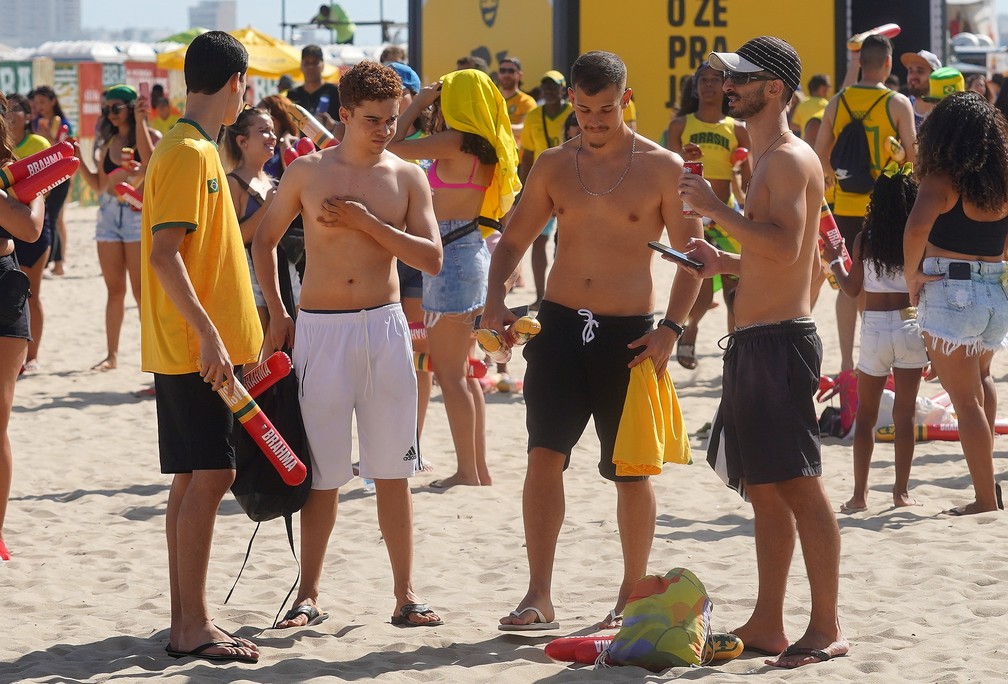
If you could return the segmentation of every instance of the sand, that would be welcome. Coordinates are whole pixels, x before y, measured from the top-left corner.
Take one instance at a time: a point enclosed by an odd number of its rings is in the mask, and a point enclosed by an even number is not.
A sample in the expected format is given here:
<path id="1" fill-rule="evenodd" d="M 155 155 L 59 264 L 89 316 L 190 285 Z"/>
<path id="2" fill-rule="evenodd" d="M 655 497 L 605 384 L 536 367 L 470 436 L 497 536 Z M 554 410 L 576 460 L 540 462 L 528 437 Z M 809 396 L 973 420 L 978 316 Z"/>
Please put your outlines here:
<path id="1" fill-rule="evenodd" d="M 223 605 L 255 527 L 229 495 L 220 508 L 207 592 L 218 625 L 258 641 L 263 658 L 254 666 L 166 658 L 169 607 L 163 529 L 169 479 L 158 472 L 154 401 L 133 395 L 152 381 L 139 370 L 138 312 L 130 299 L 122 338 L 120 368 L 108 373 L 87 370 L 104 356 L 104 288 L 93 244 L 95 209 L 71 207 L 67 212 L 70 246 L 66 277 L 43 281 L 47 321 L 40 357 L 42 371 L 18 381 L 10 434 L 15 456 L 15 472 L 5 536 L 15 559 L 0 566 L 0 594 L 5 624 L 0 642 L 0 681 L 66 682 L 313 681 L 633 681 L 677 678 L 722 681 L 762 681 L 924 682 L 1001 681 L 1008 607 L 1008 528 L 998 513 L 951 520 L 939 511 L 972 500 L 969 476 L 957 441 L 918 444 L 910 485 L 921 506 L 904 510 L 891 508 L 892 445 L 877 446 L 867 512 L 838 516 L 843 539 L 839 614 L 852 647 L 848 657 L 790 672 L 766 668 L 761 657 L 749 655 L 716 667 L 671 669 L 656 676 L 636 667 L 599 670 L 551 662 L 542 648 L 554 636 L 587 634 L 612 606 L 622 571 L 613 488 L 596 475 L 598 445 L 591 426 L 576 450 L 566 477 L 567 516 L 558 547 L 554 587 L 559 632 L 526 636 L 503 634 L 496 623 L 524 594 L 527 578 L 520 502 L 525 463 L 524 407 L 520 394 L 488 396 L 488 439 L 494 486 L 436 491 L 425 486 L 430 479 L 451 474 L 454 457 L 440 394 L 432 401 L 422 447 L 437 471 L 414 478 L 417 590 L 447 621 L 441 628 L 404 630 L 388 624 L 394 604 L 387 556 L 377 527 L 374 498 L 355 480 L 342 491 L 339 521 L 329 548 L 321 602 L 332 618 L 318 627 L 264 633 L 297 573 L 280 520 L 263 524 L 243 577 L 228 605 Z M 716 479 L 694 438 L 695 465 L 669 467 L 654 482 L 660 512 L 649 570 L 659 574 L 681 565 L 700 576 L 714 602 L 713 628 L 726 631 L 744 622 L 754 604 L 756 583 L 752 509 Z M 724 327 L 724 305 L 705 318 L 698 345 L 700 364 L 694 372 L 671 366 L 691 434 L 711 418 L 719 400 L 721 360 L 716 344 Z M 832 438 L 823 447 L 825 485 L 836 508 L 851 495 L 851 447 Z M 808 619 L 809 591 L 800 550 L 794 558 L 786 603 L 787 634 L 798 638 Z M 839 362 L 831 293 L 825 293 L 815 311 L 826 350 L 825 371 L 836 372 Z M 655 268 L 660 291 L 666 291 L 674 268 L 662 262 Z M 1003 392 L 1008 354 L 995 360 L 995 375 Z M 997 472 L 1004 476 L 1006 439 L 996 441 Z M 533 293 L 523 289 L 512 295 L 515 303 L 530 302 Z M 525 363 L 519 359 L 511 366 L 520 375 Z"/>

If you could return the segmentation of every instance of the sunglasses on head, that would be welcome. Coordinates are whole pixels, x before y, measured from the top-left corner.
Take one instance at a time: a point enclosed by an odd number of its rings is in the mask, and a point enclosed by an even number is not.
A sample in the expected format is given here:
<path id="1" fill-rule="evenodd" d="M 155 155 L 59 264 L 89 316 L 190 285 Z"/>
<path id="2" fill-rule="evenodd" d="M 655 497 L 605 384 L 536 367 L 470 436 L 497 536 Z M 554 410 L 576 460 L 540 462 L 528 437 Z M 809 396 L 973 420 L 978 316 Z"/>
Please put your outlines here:
<path id="1" fill-rule="evenodd" d="M 101 111 L 102 115 L 107 117 L 110 113 L 117 115 L 124 110 L 128 108 L 128 105 L 124 104 L 113 104 L 115 105 L 106 106 L 102 107 Z"/>
<path id="2" fill-rule="evenodd" d="M 723 71 L 724 78 L 736 85 L 744 85 L 754 81 L 763 81 L 782 80 L 773 74 L 761 74 L 757 72 L 749 73 L 730 71 Z"/>

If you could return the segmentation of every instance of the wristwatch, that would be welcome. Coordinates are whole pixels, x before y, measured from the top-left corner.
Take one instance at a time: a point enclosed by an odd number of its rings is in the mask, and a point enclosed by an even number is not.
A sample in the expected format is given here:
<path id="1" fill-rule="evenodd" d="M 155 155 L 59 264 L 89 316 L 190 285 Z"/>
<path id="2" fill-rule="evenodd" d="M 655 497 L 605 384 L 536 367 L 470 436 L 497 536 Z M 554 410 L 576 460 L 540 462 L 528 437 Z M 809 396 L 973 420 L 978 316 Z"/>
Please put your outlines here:
<path id="1" fill-rule="evenodd" d="M 677 336 L 681 336 L 684 332 L 684 327 L 681 325 L 671 320 L 662 318 L 658 323 L 659 326 L 663 326 L 668 328 L 676 332 Z"/>

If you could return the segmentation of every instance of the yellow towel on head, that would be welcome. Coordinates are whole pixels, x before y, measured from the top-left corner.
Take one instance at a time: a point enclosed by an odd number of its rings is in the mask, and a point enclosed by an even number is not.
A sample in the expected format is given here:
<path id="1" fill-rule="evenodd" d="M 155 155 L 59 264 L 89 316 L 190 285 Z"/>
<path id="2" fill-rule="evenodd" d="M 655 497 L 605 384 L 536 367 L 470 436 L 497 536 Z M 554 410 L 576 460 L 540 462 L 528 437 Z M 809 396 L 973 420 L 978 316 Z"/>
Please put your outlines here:
<path id="1" fill-rule="evenodd" d="M 474 69 L 451 72 L 441 78 L 441 109 L 447 124 L 453 129 L 478 135 L 486 139 L 496 151 L 498 160 L 493 179 L 485 194 L 481 215 L 498 221 L 511 207 L 522 186 L 517 175 L 518 155 L 505 102 L 500 92 L 487 75 Z"/>
<path id="2" fill-rule="evenodd" d="M 632 368 L 614 450 L 613 459 L 617 476 L 639 476 L 661 474 L 663 463 L 670 462 L 685 464 L 692 464 L 690 447 L 678 398 L 667 369 L 660 379 L 656 377 L 652 360 L 648 358 Z"/>

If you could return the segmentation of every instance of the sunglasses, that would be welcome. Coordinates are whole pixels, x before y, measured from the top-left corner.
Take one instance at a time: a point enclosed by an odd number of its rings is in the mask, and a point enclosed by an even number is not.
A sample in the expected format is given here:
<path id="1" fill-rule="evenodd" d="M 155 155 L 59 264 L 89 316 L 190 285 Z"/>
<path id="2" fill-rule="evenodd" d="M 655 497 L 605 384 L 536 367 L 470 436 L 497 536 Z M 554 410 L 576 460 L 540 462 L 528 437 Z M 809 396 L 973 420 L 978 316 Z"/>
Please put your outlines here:
<path id="1" fill-rule="evenodd" d="M 754 81 L 764 81 L 781 80 L 779 77 L 771 74 L 747 73 L 731 71 L 723 71 L 725 79 L 730 81 L 736 85 L 745 85 Z"/>
<path id="2" fill-rule="evenodd" d="M 499 68 L 498 71 L 500 73 L 517 73 L 517 69 L 513 68 Z"/>
<path id="3" fill-rule="evenodd" d="M 110 113 L 116 115 L 122 112 L 123 110 L 128 109 L 128 105 L 124 104 L 117 104 L 109 106 L 103 106 L 101 110 L 102 115 L 107 117 Z"/>

